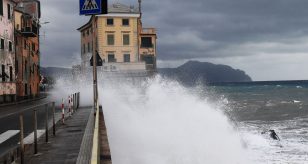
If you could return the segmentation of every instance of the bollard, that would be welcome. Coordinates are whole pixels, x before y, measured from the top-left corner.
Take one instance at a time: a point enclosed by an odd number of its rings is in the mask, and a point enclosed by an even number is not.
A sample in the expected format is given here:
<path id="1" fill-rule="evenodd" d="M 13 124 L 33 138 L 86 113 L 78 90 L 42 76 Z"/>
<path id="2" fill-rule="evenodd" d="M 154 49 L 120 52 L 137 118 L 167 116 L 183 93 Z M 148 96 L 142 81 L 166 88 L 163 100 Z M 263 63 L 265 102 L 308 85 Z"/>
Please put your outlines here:
<path id="1" fill-rule="evenodd" d="M 73 109 L 76 110 L 75 105 L 76 104 L 75 101 L 75 95 L 74 92 L 72 96 L 73 98 L 72 97 L 73 105 Z"/>
<path id="2" fill-rule="evenodd" d="M 38 152 L 37 137 L 37 111 L 38 110 L 34 109 L 34 117 L 33 115 L 34 119 L 33 121 L 34 125 L 34 154 L 37 154 Z"/>
<path id="3" fill-rule="evenodd" d="M 48 104 L 45 104 L 45 110 L 46 116 L 45 120 L 46 118 L 45 123 L 45 140 L 47 144 L 48 142 Z"/>
<path id="4" fill-rule="evenodd" d="M 76 106 L 76 110 L 78 107 L 78 93 L 75 93 L 76 97 L 75 95 Z"/>
<path id="5" fill-rule="evenodd" d="M 24 135 L 23 137 L 24 133 L 23 120 L 23 115 L 21 114 L 19 115 L 20 127 L 20 164 L 24 164 L 24 143 L 23 139 L 24 141 Z"/>
<path id="6" fill-rule="evenodd" d="M 52 102 L 52 110 L 53 124 L 53 136 L 56 136 L 56 129 L 55 116 L 55 102 Z"/>
<path id="7" fill-rule="evenodd" d="M 73 93 L 71 96 L 72 108 L 72 110 L 75 111 L 74 104 L 75 106 L 74 95 Z"/>
<path id="8" fill-rule="evenodd" d="M 71 106 L 71 96 L 69 96 L 68 99 L 68 106 L 69 112 L 69 116 L 71 116 L 71 109 L 72 111 Z"/>
<path id="9" fill-rule="evenodd" d="M 76 111 L 76 94 L 74 92 L 73 96 L 74 94 L 74 100 L 73 98 L 74 104 L 74 108 Z"/>
<path id="10" fill-rule="evenodd" d="M 62 106 L 61 104 L 62 112 L 62 124 L 64 124 L 64 118 L 65 116 L 64 113 L 65 115 L 64 111 L 65 113 L 64 108 L 64 99 L 62 99 Z"/>
<path id="11" fill-rule="evenodd" d="M 78 92 L 77 101 L 77 108 L 79 108 L 80 102 L 80 92 Z"/>
<path id="12" fill-rule="evenodd" d="M 76 94 L 76 110 L 78 107 L 78 91 Z"/>

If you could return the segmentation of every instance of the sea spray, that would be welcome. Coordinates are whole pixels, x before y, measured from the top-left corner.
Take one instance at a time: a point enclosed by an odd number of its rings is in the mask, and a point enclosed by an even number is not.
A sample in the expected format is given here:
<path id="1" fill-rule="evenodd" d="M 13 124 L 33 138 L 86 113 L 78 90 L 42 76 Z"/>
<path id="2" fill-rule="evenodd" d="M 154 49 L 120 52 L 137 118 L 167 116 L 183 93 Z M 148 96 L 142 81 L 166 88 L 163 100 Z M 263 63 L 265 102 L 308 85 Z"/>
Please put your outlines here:
<path id="1" fill-rule="evenodd" d="M 118 164 L 126 163 L 135 164 L 168 164 L 172 163 L 181 164 L 185 164 L 189 163 L 196 164 L 212 163 L 219 164 L 247 163 L 244 149 L 239 136 L 233 129 L 227 118 L 223 114 L 220 110 L 213 108 L 206 99 L 200 99 L 178 83 L 165 80 L 158 77 L 140 87 L 132 85 L 118 84 L 113 82 L 111 86 L 106 84 L 100 90 L 108 131 L 113 163 Z"/>
<path id="2" fill-rule="evenodd" d="M 223 107 L 216 102 L 210 102 L 206 96 L 200 97 L 198 93 L 192 89 L 185 88 L 176 82 L 163 79 L 157 75 L 157 77 L 144 82 L 139 85 L 133 85 L 130 83 L 122 83 L 117 80 L 107 79 L 103 83 L 99 83 L 99 89 L 100 103 L 102 103 L 106 122 L 113 163 L 116 164 L 189 164 L 202 164 L 206 163 L 215 164 L 242 164 L 253 163 L 247 160 L 247 152 L 243 146 L 241 138 L 220 108 Z M 90 82 L 83 82 L 79 84 L 75 82 L 70 86 L 60 78 L 53 93 L 64 95 L 77 90 L 81 91 L 81 101 L 82 105 L 92 105 L 93 88 Z"/>

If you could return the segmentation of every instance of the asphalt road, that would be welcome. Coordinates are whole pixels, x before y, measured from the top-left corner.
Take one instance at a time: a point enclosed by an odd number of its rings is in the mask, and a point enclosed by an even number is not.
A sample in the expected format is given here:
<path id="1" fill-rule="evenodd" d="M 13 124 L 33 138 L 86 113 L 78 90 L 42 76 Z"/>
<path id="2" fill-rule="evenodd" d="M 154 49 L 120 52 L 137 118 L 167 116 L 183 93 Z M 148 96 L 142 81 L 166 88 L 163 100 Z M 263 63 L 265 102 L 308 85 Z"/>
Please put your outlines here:
<path id="1" fill-rule="evenodd" d="M 33 132 L 34 123 L 33 119 L 34 113 L 34 109 L 38 110 L 37 111 L 37 117 L 38 129 L 44 129 L 45 127 L 45 108 L 44 104 L 51 102 L 46 97 L 45 99 L 41 99 L 36 101 L 27 102 L 20 104 L 5 106 L 1 106 L 0 109 L 0 135 L 5 132 L 9 130 L 20 130 L 20 126 L 19 117 L 20 114 L 23 114 L 24 126 L 24 137 L 28 136 L 31 132 Z M 17 134 L 17 135 L 13 137 L 1 144 L 0 145 L 0 156 L 6 152 L 7 151 L 17 146 L 17 144 L 19 141 L 19 134 Z M 49 116 L 49 121 L 52 117 L 51 116 L 52 109 L 51 111 L 51 105 L 50 103 L 48 110 Z M 60 112 L 59 108 L 56 108 L 56 113 Z"/>

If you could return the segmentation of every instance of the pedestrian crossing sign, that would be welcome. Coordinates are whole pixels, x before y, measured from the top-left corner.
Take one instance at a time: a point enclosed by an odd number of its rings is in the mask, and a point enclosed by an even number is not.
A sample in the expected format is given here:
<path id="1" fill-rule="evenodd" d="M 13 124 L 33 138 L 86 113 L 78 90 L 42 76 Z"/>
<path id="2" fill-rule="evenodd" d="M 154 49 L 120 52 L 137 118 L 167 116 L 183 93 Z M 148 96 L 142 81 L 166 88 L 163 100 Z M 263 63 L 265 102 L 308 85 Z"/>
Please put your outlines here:
<path id="1" fill-rule="evenodd" d="M 80 0 L 80 15 L 92 15 L 103 14 L 107 14 L 107 0 Z"/>

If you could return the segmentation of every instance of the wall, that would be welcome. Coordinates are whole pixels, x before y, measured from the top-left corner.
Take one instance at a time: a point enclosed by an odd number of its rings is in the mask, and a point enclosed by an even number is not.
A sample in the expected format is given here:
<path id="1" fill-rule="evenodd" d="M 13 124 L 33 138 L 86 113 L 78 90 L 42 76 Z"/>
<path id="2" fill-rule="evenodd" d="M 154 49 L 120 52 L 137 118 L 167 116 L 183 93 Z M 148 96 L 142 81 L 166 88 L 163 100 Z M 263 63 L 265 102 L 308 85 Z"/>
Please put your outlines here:
<path id="1" fill-rule="evenodd" d="M 98 24 L 98 34 L 99 48 L 99 52 L 103 59 L 107 60 L 108 57 L 108 53 L 114 53 L 117 60 L 117 62 L 124 62 L 123 54 L 130 54 L 130 61 L 133 62 L 138 62 L 138 43 L 137 22 L 137 17 L 120 16 L 118 17 L 99 16 L 98 19 L 97 26 Z M 115 44 L 111 46 L 107 44 L 107 34 L 111 33 L 110 34 L 115 34 Z M 130 45 L 126 46 L 127 45 L 123 45 L 123 34 L 126 33 L 130 35 Z M 113 18 L 114 20 L 114 25 L 112 26 L 107 26 L 107 18 Z M 124 18 L 128 18 L 129 20 L 129 26 L 122 26 L 122 19 Z"/>
<path id="2" fill-rule="evenodd" d="M 4 39 L 4 50 L 0 50 L 0 74 L 2 71 L 2 65 L 5 65 L 5 70 L 6 74 L 10 75 L 9 69 L 11 66 L 14 70 L 15 68 L 15 63 L 14 42 L 14 34 L 13 9 L 13 5 L 12 1 L 6 0 L 4 0 L 3 3 L 4 10 L 3 11 L 3 16 L 0 16 L 0 38 Z M 10 78 L 7 78 L 6 81 L 2 81 L 2 79 L 0 79 L 0 103 L 4 102 L 5 100 L 11 102 L 9 101 L 14 101 L 16 92 L 15 77 L 14 71 L 12 73 L 12 77 L 13 81 L 10 81 Z M 12 16 L 10 20 L 8 18 L 8 13 L 7 4 L 11 4 L 11 16 Z M 9 48 L 9 41 L 13 42 L 12 43 L 12 50 L 10 53 Z"/>

